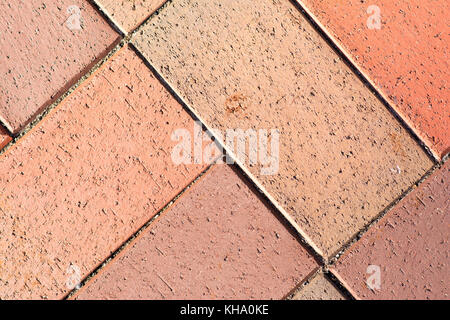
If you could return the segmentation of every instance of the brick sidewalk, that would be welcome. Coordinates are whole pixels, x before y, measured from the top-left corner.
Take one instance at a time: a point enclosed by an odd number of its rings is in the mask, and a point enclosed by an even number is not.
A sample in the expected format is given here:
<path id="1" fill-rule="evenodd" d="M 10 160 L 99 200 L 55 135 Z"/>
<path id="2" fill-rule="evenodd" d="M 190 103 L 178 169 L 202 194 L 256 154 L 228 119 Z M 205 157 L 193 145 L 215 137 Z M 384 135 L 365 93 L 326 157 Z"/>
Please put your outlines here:
<path id="1" fill-rule="evenodd" d="M 36 1 L 1 3 L 0 25 L 6 30 L 0 36 L 0 219 L 0 299 L 448 299 L 450 168 L 447 160 L 450 147 L 448 36 L 444 20 L 450 14 L 448 4 L 431 1 L 380 1 L 373 3 L 346 1 L 234 0 Z"/>

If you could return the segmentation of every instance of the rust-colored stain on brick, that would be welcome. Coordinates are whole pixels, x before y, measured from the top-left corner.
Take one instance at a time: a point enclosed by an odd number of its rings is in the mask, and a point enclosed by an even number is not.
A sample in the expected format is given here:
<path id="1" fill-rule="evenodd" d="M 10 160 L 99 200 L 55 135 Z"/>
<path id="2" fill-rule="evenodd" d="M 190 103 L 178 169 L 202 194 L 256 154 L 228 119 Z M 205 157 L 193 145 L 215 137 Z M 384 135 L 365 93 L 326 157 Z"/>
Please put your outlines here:
<path id="1" fill-rule="evenodd" d="M 119 37 L 86 0 L 30 0 L 28 1 L 1 1 L 0 6 L 0 26 L 2 30 L 0 37 L 0 117 L 12 132 L 16 133 L 38 113 L 55 99 L 112 46 Z"/>
<path id="2" fill-rule="evenodd" d="M 162 5 L 167 1 L 165 0 L 95 0 L 104 11 L 126 32 L 130 32 L 143 22 L 147 18 Z"/>
<path id="3" fill-rule="evenodd" d="M 170 159 L 170 153 L 176 143 L 171 140 L 171 133 L 178 128 L 193 128 L 193 120 L 163 87 L 131 49 L 123 48 L 117 54 L 15 145 L 0 157 L 2 172 L 0 176 L 0 293 L 1 299 L 32 298 L 58 298 L 68 292 L 70 286 L 80 280 L 90 272 L 199 174 L 206 165 L 175 165 Z"/>
<path id="4" fill-rule="evenodd" d="M 278 129 L 280 133 L 279 171 L 272 175 L 261 175 L 261 163 L 247 167 L 250 171 L 273 197 L 295 220 L 327 256 L 331 255 L 390 203 L 415 182 L 432 166 L 432 161 L 384 106 L 344 63 L 289 1 L 211 0 L 181 0 L 171 2 L 136 35 L 132 41 L 156 69 L 211 128 L 223 132 L 228 129 Z"/>
<path id="5" fill-rule="evenodd" d="M 325 275 L 321 273 L 319 273 L 305 286 L 297 293 L 294 295 L 293 300 L 346 300 L 345 296 L 343 295 L 329 279 L 327 279 Z"/>
<path id="6" fill-rule="evenodd" d="M 418 134 L 439 157 L 450 151 L 450 117 L 448 81 L 449 77 L 449 51 L 450 35 L 448 31 L 448 19 L 450 12 L 448 1 L 424 0 L 403 0 L 399 1 L 385 0 L 369 1 L 337 0 L 302 0 L 323 25 L 337 38 L 379 89 L 393 101 L 399 112 L 416 130 Z"/>
<path id="7" fill-rule="evenodd" d="M 449 267 L 450 263 L 448 234 L 450 223 L 450 162 L 447 162 L 440 170 L 436 172 L 403 200 L 390 212 L 364 235 L 338 262 L 334 270 L 360 299 L 449 299 Z M 372 289 L 369 289 L 368 282 Z"/>
<path id="8" fill-rule="evenodd" d="M 242 177 L 228 165 L 216 165 L 162 216 L 157 220 L 128 248 L 124 251 L 101 273 L 78 294 L 77 299 L 280 299 L 305 278 L 318 265 L 297 240 L 276 217 L 276 213 L 268 207 Z"/>
<path id="9" fill-rule="evenodd" d="M 0 125 L 0 152 L 12 139 L 10 135 L 9 135 L 7 131 L 4 127 Z"/>

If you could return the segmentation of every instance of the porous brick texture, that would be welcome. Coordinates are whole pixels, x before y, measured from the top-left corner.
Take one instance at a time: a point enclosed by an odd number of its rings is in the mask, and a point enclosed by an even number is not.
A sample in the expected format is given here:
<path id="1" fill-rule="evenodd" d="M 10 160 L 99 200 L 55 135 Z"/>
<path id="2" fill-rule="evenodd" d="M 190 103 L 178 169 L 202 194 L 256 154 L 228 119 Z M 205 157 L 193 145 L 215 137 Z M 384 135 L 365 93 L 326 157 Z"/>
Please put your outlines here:
<path id="1" fill-rule="evenodd" d="M 306 252 L 297 239 L 277 217 L 277 213 L 270 208 L 240 174 L 227 165 L 216 165 L 178 200 L 173 207 L 151 224 L 145 232 L 89 284 L 78 294 L 77 299 L 281 299 L 318 266 L 315 260 Z"/>
<path id="2" fill-rule="evenodd" d="M 176 143 L 171 138 L 171 133 L 178 128 L 193 128 L 194 121 L 154 77 L 134 51 L 126 47 L 119 52 L 31 131 L 0 157 L 2 172 L 0 176 L 0 293 L 1 299 L 61 298 L 77 283 L 108 257 L 115 250 L 205 169 L 207 165 L 176 165 L 172 162 L 170 153 Z"/>
<path id="3" fill-rule="evenodd" d="M 130 32 L 143 22 L 147 18 L 167 0 L 94 0 L 99 4 L 100 8 L 106 12 L 119 26 L 122 29 L 126 32 Z"/>
<path id="4" fill-rule="evenodd" d="M 244 156 L 243 162 L 267 191 L 288 213 L 322 251 L 325 256 L 331 256 L 348 240 L 415 182 L 432 166 L 432 162 L 418 144 L 386 108 L 345 64 L 289 1 L 267 0 L 256 1 L 244 0 L 182 0 L 171 2 L 135 35 L 133 42 L 153 66 L 210 128 L 223 133 L 228 129 L 279 129 L 279 170 L 266 176 L 261 169 L 266 166 L 260 161 L 251 166 Z"/>
<path id="5" fill-rule="evenodd" d="M 448 80 L 449 76 L 449 53 L 450 34 L 444 31 L 448 29 L 448 18 L 450 14 L 449 1 L 423 0 L 404 0 L 396 1 L 388 0 L 366 1 L 340 0 L 300 0 L 339 42 L 374 83 L 393 103 L 397 110 L 416 131 L 439 158 L 450 151 L 450 117 Z"/>
<path id="6" fill-rule="evenodd" d="M 0 34 L 0 119 L 13 133 L 17 133 L 41 111 L 51 103 L 71 85 L 110 49 L 115 42 L 119 40 L 119 36 L 95 10 L 89 2 L 84 0 L 17 0 L 17 1 L 0 1 L 0 26 L 2 30 Z"/>
<path id="7" fill-rule="evenodd" d="M 304 286 L 301 290 L 294 295 L 293 299 L 296 300 L 345 300 L 345 297 L 336 287 L 323 273 L 318 273 L 314 278 L 310 280 L 308 284 Z"/>
<path id="8" fill-rule="evenodd" d="M 450 223 L 450 163 L 449 161 L 404 199 L 390 212 L 364 235 L 338 262 L 334 269 L 337 274 L 355 294 L 359 299 L 449 299 L 449 269 L 450 263 L 448 234 Z"/>

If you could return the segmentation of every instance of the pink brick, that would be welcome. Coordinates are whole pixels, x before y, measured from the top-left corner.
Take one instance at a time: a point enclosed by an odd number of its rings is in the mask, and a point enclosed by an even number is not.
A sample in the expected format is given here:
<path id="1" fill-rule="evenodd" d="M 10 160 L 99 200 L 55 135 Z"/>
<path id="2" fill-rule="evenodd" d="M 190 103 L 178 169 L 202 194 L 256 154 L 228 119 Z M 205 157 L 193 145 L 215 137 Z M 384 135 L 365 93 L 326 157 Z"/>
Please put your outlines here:
<path id="1" fill-rule="evenodd" d="M 390 212 L 364 235 L 338 262 L 334 270 L 337 274 L 360 299 L 448 299 L 450 283 L 449 278 L 449 267 L 450 263 L 448 234 L 450 223 L 450 162 L 447 162 L 440 170 L 436 172 L 403 200 Z M 374 285 L 378 282 L 373 282 L 377 276 L 375 272 L 380 275 L 379 289 Z M 379 274 L 374 266 L 372 271 L 367 269 L 370 265 L 379 266 Z M 366 283 L 367 279 L 371 285 L 372 291 Z"/>
<path id="2" fill-rule="evenodd" d="M 60 298 L 69 291 L 67 284 L 73 283 L 75 271 L 79 268 L 81 278 L 87 275 L 176 195 L 204 169 L 205 165 L 187 165 L 177 166 L 170 160 L 170 153 L 176 143 L 169 137 L 176 128 L 193 128 L 193 120 L 163 87 L 131 49 L 123 48 L 116 55 L 16 144 L 0 157 L 2 172 L 0 176 L 0 297 L 4 299 L 31 298 Z"/>
<path id="3" fill-rule="evenodd" d="M 0 35 L 0 118 L 13 133 L 17 133 L 38 113 L 52 102 L 71 85 L 100 58 L 118 40 L 118 36 L 86 0 L 21 0 L 19 1 L 1 1 L 0 6 L 0 27 L 2 31 Z M 68 18 L 79 13 L 81 18 L 81 29 L 77 30 L 75 20 Z M 69 8 L 74 11 L 68 12 Z"/>
<path id="4" fill-rule="evenodd" d="M 174 206 L 155 221 L 149 228 L 102 271 L 96 278 L 80 291 L 77 299 L 281 299 L 317 267 L 316 263 L 284 225 L 278 219 L 275 212 L 268 207 L 241 175 L 227 165 L 217 165 L 194 185 Z"/>

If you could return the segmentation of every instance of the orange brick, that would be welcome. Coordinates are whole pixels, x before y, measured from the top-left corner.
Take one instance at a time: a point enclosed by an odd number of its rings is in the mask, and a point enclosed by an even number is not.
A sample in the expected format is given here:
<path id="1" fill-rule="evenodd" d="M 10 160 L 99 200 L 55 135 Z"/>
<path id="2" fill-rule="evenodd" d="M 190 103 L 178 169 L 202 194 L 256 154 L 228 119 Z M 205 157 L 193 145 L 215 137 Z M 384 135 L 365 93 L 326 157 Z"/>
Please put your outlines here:
<path id="1" fill-rule="evenodd" d="M 448 57 L 450 38 L 448 31 L 448 18 L 450 14 L 448 1 L 422 0 L 402 0 L 398 1 L 386 0 L 371 1 L 335 0 L 301 0 L 306 6 L 343 46 L 346 50 L 373 82 L 395 106 L 397 110 L 437 156 L 441 157 L 450 151 L 450 117 L 448 81 L 449 77 L 449 66 Z M 381 24 L 373 20 L 378 14 Z"/>
<path id="2" fill-rule="evenodd" d="M 170 153 L 176 142 L 171 140 L 171 133 L 177 128 L 193 128 L 193 120 L 163 87 L 131 49 L 123 48 L 97 72 L 16 144 L 0 157 L 2 172 L 0 176 L 0 297 L 4 299 L 29 298 L 60 298 L 69 291 L 70 287 L 90 272 L 177 194 L 204 169 L 205 165 L 186 165 L 176 166 L 170 159 Z"/>

